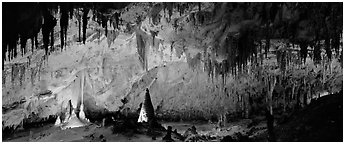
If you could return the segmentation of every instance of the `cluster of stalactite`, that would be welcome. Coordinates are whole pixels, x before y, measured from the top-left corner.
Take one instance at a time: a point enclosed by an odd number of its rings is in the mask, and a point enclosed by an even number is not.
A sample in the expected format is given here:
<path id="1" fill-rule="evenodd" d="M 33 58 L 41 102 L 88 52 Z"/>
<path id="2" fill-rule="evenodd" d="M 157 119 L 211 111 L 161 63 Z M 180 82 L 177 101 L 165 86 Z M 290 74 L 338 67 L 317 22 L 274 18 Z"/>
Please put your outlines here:
<path id="1" fill-rule="evenodd" d="M 299 21 L 306 20 L 309 22 L 308 25 L 312 30 L 312 34 L 314 38 L 312 40 L 300 39 L 296 38 L 294 35 L 290 35 L 292 40 L 291 41 L 296 43 L 301 47 L 300 56 L 304 62 L 306 58 L 308 53 L 307 47 L 310 46 L 313 50 L 313 58 L 314 62 L 319 63 L 322 58 L 321 53 L 321 49 L 324 48 L 328 59 L 332 59 L 332 50 L 334 50 L 337 56 L 339 54 L 340 42 L 342 31 L 342 6 L 336 3 L 298 3 L 297 7 L 300 12 Z M 292 23 L 291 27 L 295 28 L 296 23 Z M 295 32 L 298 30 L 292 29 L 290 30 Z"/>
<path id="2" fill-rule="evenodd" d="M 178 12 L 181 17 L 185 12 L 191 10 L 189 9 L 197 5 L 198 5 L 199 9 L 200 12 L 201 10 L 201 2 L 175 2 L 177 3 L 171 2 L 163 2 L 163 4 L 159 4 L 155 5 L 154 9 L 152 9 L 151 14 L 152 19 L 157 19 L 158 16 L 160 11 L 163 9 L 164 13 L 165 14 L 167 10 L 169 17 L 165 17 L 169 19 L 169 23 L 172 15 L 175 8 Z"/>
<path id="3" fill-rule="evenodd" d="M 285 112 L 300 108 L 306 106 L 314 99 L 313 95 L 317 95 L 318 92 L 320 92 L 322 78 L 319 75 L 319 73 L 315 73 L 312 71 L 304 73 L 301 75 L 294 75 L 291 78 L 292 71 L 306 71 L 302 69 L 295 68 L 288 70 L 289 74 L 285 75 L 281 74 L 275 74 L 270 72 L 263 69 L 258 69 L 256 73 L 249 74 L 246 79 L 251 79 L 243 82 L 240 78 L 235 81 L 231 82 L 232 87 L 227 87 L 222 94 L 224 99 L 230 99 L 226 100 L 233 104 L 227 104 L 222 107 L 230 107 L 227 112 L 236 112 L 240 114 L 237 116 L 248 117 L 253 114 L 258 114 L 263 112 L 262 109 L 271 113 L 270 111 L 277 110 Z M 266 107 L 265 103 L 271 106 L 270 107 Z M 235 116 L 234 113 L 231 114 Z M 273 67 L 270 68 L 274 69 Z"/>
<path id="4" fill-rule="evenodd" d="M 34 49 L 34 46 L 38 47 L 37 33 L 39 32 L 42 25 L 42 20 L 39 16 L 42 14 L 40 5 L 33 3 L 25 4 L 27 5 L 12 3 L 4 3 L 3 8 L 3 17 L 4 21 L 3 24 L 3 28 L 2 57 L 2 63 L 3 65 L 5 60 L 11 60 L 16 57 L 18 53 L 17 48 L 17 42 L 20 37 L 21 51 L 23 55 L 27 52 L 26 43 L 27 39 L 31 39 L 32 49 Z M 21 15 L 21 11 L 29 14 L 35 16 L 35 17 L 31 19 L 27 17 Z M 29 23 L 29 25 L 25 24 Z M 19 20 L 17 19 L 22 18 Z"/>
<path id="5" fill-rule="evenodd" d="M 2 45 L 3 49 L 3 58 L 2 64 L 4 65 L 4 60 L 11 60 L 18 56 L 17 46 L 17 42 L 20 38 L 20 48 L 22 56 L 28 52 L 26 46 L 27 40 L 31 39 L 32 48 L 32 52 L 40 46 L 38 38 L 38 34 L 42 29 L 43 45 L 44 50 L 45 48 L 46 55 L 49 55 L 49 52 L 54 50 L 54 28 L 57 24 L 58 20 L 54 17 L 59 10 L 60 20 L 60 29 L 61 51 L 66 44 L 69 19 L 72 19 L 74 15 L 74 11 L 77 10 L 78 12 L 77 17 L 79 16 L 78 20 L 79 22 L 79 28 L 81 23 L 80 20 L 82 18 L 83 39 L 84 45 L 86 38 L 86 32 L 88 20 L 88 14 L 91 7 L 94 11 L 98 11 L 98 9 L 103 9 L 109 5 L 101 3 L 29 3 L 5 3 L 3 11 L 4 12 L 3 35 L 3 41 Z M 114 28 L 118 28 L 119 22 L 120 13 L 116 13 L 110 17 L 96 17 L 102 20 L 102 26 L 107 29 L 106 24 L 109 18 L 113 24 Z M 111 8 L 117 9 L 125 7 L 128 3 L 118 3 L 109 7 Z M 80 18 L 79 11 L 81 7 L 83 14 Z M 30 13 L 28 17 L 26 13 Z M 79 38 L 80 36 L 80 30 L 79 31 Z"/>
<path id="6" fill-rule="evenodd" d="M 225 54 L 229 57 L 226 60 L 227 66 L 224 66 L 227 72 L 231 72 L 233 74 L 241 73 L 248 63 L 248 61 L 252 63 L 258 59 L 257 51 L 262 47 L 257 45 L 264 40 L 265 46 L 264 48 L 266 56 L 270 52 L 271 46 L 271 39 L 286 39 L 285 46 L 288 50 L 290 44 L 295 45 L 295 44 L 299 45 L 300 49 L 298 56 L 303 63 L 309 55 L 317 64 L 322 59 L 321 54 L 321 49 L 324 48 L 329 59 L 331 59 L 333 49 L 339 56 L 339 52 L 342 29 L 342 6 L 334 3 L 248 3 L 227 3 L 225 7 L 221 6 L 223 4 L 215 3 L 215 8 L 221 9 L 219 10 L 214 10 L 212 15 L 231 15 L 232 11 L 238 9 L 243 9 L 245 10 L 257 8 L 257 11 L 246 11 L 244 15 L 238 15 L 244 19 L 244 20 L 253 21 L 241 26 L 237 35 L 224 32 L 227 27 L 231 27 L 232 20 L 224 21 L 229 24 L 222 29 L 214 34 L 212 43 L 216 43 L 212 46 L 216 49 L 212 52 L 216 52 L 221 49 L 225 49 Z M 291 52 L 285 49 L 285 50 L 279 52 L 279 57 L 277 60 L 281 70 L 284 70 L 291 60 Z M 200 23 L 202 26 L 202 20 L 208 17 L 209 13 L 203 11 L 194 13 L 197 20 L 195 24 Z M 211 77 L 215 74 L 212 71 L 217 67 L 216 62 L 209 62 L 213 60 L 206 60 L 204 65 L 212 68 L 207 68 Z M 291 10 L 292 17 L 286 18 L 283 14 L 288 10 L 285 9 Z M 208 20 L 215 23 L 219 23 L 218 19 Z M 312 47 L 313 55 L 308 51 L 308 47 Z M 307 23 L 308 25 L 303 27 L 300 23 Z M 206 30 L 205 35 L 209 34 L 210 30 Z M 228 8 L 228 11 L 221 10 L 223 8 Z M 223 40 L 226 35 L 226 41 L 221 41 Z M 253 17 L 257 14 L 257 18 Z M 307 33 L 306 35 L 302 33 Z"/>
<path id="7" fill-rule="evenodd" d="M 6 51 L 8 54 L 8 60 L 14 59 L 17 55 L 17 42 L 20 37 L 20 44 L 21 54 L 23 55 L 27 53 L 26 43 L 28 39 L 31 39 L 32 48 L 32 52 L 39 47 L 39 42 L 37 38 L 39 33 L 42 27 L 43 44 L 47 55 L 50 42 L 52 47 L 54 40 L 54 28 L 56 25 L 57 21 L 54 17 L 55 7 L 50 6 L 49 4 L 43 3 L 40 4 L 36 3 L 25 4 L 21 4 L 6 3 L 4 7 L 4 19 L 6 19 L 6 23 L 4 25 L 4 34 L 11 36 L 5 39 L 4 38 L 3 49 L 3 63 L 6 58 Z M 20 11 L 21 7 L 32 13 L 30 17 L 23 15 Z M 21 21 L 18 21 L 19 18 L 25 19 Z M 18 29 L 13 31 L 12 29 Z"/>
<path id="8" fill-rule="evenodd" d="M 163 9 L 165 14 L 167 9 L 168 12 L 168 16 L 169 15 L 168 19 L 170 22 L 171 18 L 171 17 L 173 13 L 173 7 L 174 3 L 170 2 L 171 3 L 163 3 L 163 6 L 164 8 Z"/>
<path id="9" fill-rule="evenodd" d="M 237 38 L 236 38 L 229 36 L 226 41 L 225 39 L 225 44 L 223 48 L 225 53 L 221 53 L 213 52 L 216 53 L 215 55 L 222 55 L 226 54 L 225 59 L 218 61 L 214 58 L 212 57 L 210 53 L 207 53 L 206 48 L 203 55 L 204 57 L 204 65 L 203 63 L 204 67 L 203 69 L 208 72 L 209 77 L 214 78 L 221 76 L 223 79 L 224 84 L 228 73 L 234 75 L 236 75 L 240 73 L 247 68 L 247 64 L 250 62 L 252 63 L 256 62 L 258 57 L 257 56 L 256 45 L 254 44 L 254 40 L 249 38 L 246 34 L 245 34 Z M 194 59 L 187 59 L 187 63 L 190 60 L 191 60 L 191 62 L 189 62 L 191 67 L 196 67 L 193 65 L 198 63 L 192 61 Z M 218 50 L 220 49 L 222 48 L 218 48 Z"/>
<path id="10" fill-rule="evenodd" d="M 210 26 L 204 30 L 204 35 L 211 35 L 213 41 L 211 42 L 212 48 L 213 46 L 211 53 L 216 53 L 216 58 L 218 54 L 219 55 L 226 55 L 224 60 L 220 61 L 215 60 L 214 57 L 208 56 L 206 49 L 203 55 L 204 63 L 204 70 L 208 71 L 209 77 L 218 77 L 220 74 L 224 80 L 226 76 L 229 72 L 233 74 L 240 73 L 245 66 L 250 60 L 253 55 L 256 56 L 256 45 L 254 44 L 257 39 L 254 34 L 256 31 L 252 29 L 246 27 L 241 29 L 239 36 L 234 36 L 228 32 L 224 32 L 229 28 L 230 24 L 225 24 L 225 25 L 220 22 L 222 21 L 212 19 L 216 14 L 217 10 L 214 10 L 214 13 L 206 11 L 201 11 L 201 3 L 191 3 L 191 6 L 199 6 L 199 12 L 191 13 L 189 17 L 191 22 L 195 25 L 202 27 L 207 23 L 212 23 L 213 20 L 216 23 L 221 23 L 217 26 L 223 27 L 217 32 L 211 32 L 215 29 L 211 26 Z M 189 3 L 183 3 L 176 6 L 181 15 L 182 15 L 186 9 L 189 9 L 190 5 Z M 193 58 L 188 58 L 187 54 L 187 61 L 192 68 L 194 68 L 196 63 Z M 198 58 L 199 60 L 202 58 Z"/>
<path id="11" fill-rule="evenodd" d="M 217 49 L 224 49 L 227 56 L 226 64 L 225 68 L 227 72 L 235 73 L 242 70 L 245 65 L 250 61 L 251 57 L 257 56 L 256 52 L 258 48 L 254 43 L 265 39 L 265 52 L 268 53 L 270 45 L 270 39 L 285 38 L 294 43 L 300 45 L 300 57 L 304 62 L 308 54 L 308 46 L 313 47 L 313 59 L 317 62 L 321 60 L 321 50 L 323 46 L 329 59 L 332 57 L 332 50 L 339 54 L 342 26 L 342 5 L 335 3 L 226 3 L 225 8 L 222 3 L 214 3 L 215 7 L 212 13 L 201 10 L 202 3 L 158 3 L 152 7 L 150 14 L 154 24 L 158 23 L 160 19 L 159 12 L 162 10 L 167 11 L 170 19 L 175 9 L 182 15 L 192 7 L 199 6 L 199 12 L 191 13 L 191 18 L 195 25 L 202 24 L 206 21 L 217 23 L 228 23 L 223 30 L 231 26 L 232 20 L 226 19 L 221 20 L 219 15 L 224 15 L 229 16 L 236 9 L 253 10 L 251 11 L 245 11 L 244 15 L 239 15 L 245 20 L 254 20 L 258 21 L 251 27 L 245 27 L 240 30 L 239 37 L 233 35 L 222 31 L 215 35 L 213 43 L 222 43 L 219 45 L 212 45 Z M 42 3 L 32 5 L 35 20 L 29 22 L 34 23 L 32 28 L 20 27 L 16 20 L 16 12 L 19 17 L 21 15 L 16 11 L 12 11 L 9 9 L 16 9 L 16 5 L 11 5 L 5 4 L 4 11 L 4 35 L 3 50 L 3 62 L 6 58 L 5 52 L 8 52 L 8 58 L 11 59 L 17 56 L 16 42 L 20 38 L 22 55 L 26 53 L 26 43 L 27 39 L 31 39 L 33 47 L 38 45 L 37 35 L 42 27 L 43 43 L 47 55 L 48 53 L 49 44 L 53 49 L 54 41 L 54 28 L 57 21 L 53 16 L 60 8 L 60 21 L 61 51 L 66 42 L 68 23 L 68 19 L 73 17 L 73 12 L 75 8 L 83 8 L 82 22 L 83 36 L 83 41 L 85 44 L 88 19 L 88 13 L 91 8 L 94 12 L 94 17 L 105 30 L 106 35 L 108 34 L 107 21 L 117 29 L 120 22 L 120 13 L 116 12 L 111 14 L 107 14 L 105 9 L 115 7 L 119 4 L 93 4 L 87 3 L 83 5 L 72 3 L 68 3 L 48 4 Z M 285 9 L 290 9 L 293 18 L 288 19 L 284 17 Z M 307 21 L 311 30 L 299 26 L 301 21 Z M 299 37 L 299 31 L 307 31 L 311 37 Z M 155 46 L 155 41 L 156 32 L 151 32 L 153 42 L 151 43 Z M 253 19 L 256 14 L 260 18 Z M 229 9 L 227 12 L 221 9 Z M 226 35 L 226 41 L 222 40 Z M 212 32 L 209 29 L 206 33 Z M 256 7 L 257 11 L 253 11 Z M 205 61 L 205 65 L 209 64 Z M 213 20 L 208 18 L 214 18 Z"/>
<path id="12" fill-rule="evenodd" d="M 192 7 L 193 3 L 181 3 L 177 5 L 177 9 L 181 17 L 185 12 L 186 9 L 187 11 L 190 7 L 191 5 Z"/>
<path id="13" fill-rule="evenodd" d="M 159 4 L 154 5 L 151 10 L 150 14 L 151 20 L 152 18 L 152 22 L 155 26 L 156 25 L 160 22 L 160 18 L 161 18 L 160 14 L 159 14 L 163 7 L 162 4 L 158 3 Z"/>
<path id="14" fill-rule="evenodd" d="M 95 21 L 105 29 L 105 36 L 108 36 L 108 21 L 110 22 L 110 26 L 114 27 L 112 28 L 115 29 L 119 29 L 119 25 L 121 24 L 122 19 L 120 19 L 121 15 L 121 13 L 119 12 L 115 12 L 111 14 L 103 14 L 102 12 L 95 9 L 93 9 L 94 15 L 93 14 L 94 21 Z M 86 24 L 85 27 L 86 29 Z"/>

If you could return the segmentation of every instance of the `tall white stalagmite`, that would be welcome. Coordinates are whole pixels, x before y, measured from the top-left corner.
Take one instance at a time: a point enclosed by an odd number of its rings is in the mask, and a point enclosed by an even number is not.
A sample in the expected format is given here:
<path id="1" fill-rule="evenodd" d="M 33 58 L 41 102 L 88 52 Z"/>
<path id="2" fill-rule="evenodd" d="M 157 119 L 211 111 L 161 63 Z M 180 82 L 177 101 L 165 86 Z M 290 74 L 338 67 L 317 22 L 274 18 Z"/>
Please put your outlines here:
<path id="1" fill-rule="evenodd" d="M 158 78 L 155 78 L 146 89 L 146 91 L 144 101 L 141 107 L 141 109 L 139 115 L 138 122 L 150 122 L 148 121 L 154 118 L 154 110 L 151 100 L 149 92 L 149 89 L 157 79 Z"/>
<path id="2" fill-rule="evenodd" d="M 81 102 L 79 116 L 80 119 L 85 119 L 84 107 L 83 102 L 83 97 L 84 93 L 83 89 L 84 85 L 84 69 L 81 73 Z"/>

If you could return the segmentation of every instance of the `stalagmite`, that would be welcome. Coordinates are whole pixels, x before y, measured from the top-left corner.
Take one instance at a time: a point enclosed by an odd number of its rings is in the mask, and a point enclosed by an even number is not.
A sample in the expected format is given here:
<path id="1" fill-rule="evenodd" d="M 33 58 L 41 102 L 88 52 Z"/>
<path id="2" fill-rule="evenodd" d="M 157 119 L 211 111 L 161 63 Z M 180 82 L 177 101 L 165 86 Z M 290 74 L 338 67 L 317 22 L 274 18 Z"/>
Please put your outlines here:
<path id="1" fill-rule="evenodd" d="M 157 79 L 156 77 L 146 89 L 146 91 L 144 101 L 141 108 L 139 115 L 138 122 L 148 122 L 155 119 L 154 113 L 154 109 L 152 104 L 150 96 L 149 89 L 152 85 Z"/>
<path id="2" fill-rule="evenodd" d="M 84 101 L 83 99 L 84 95 L 84 89 L 83 91 L 84 87 L 84 82 L 85 76 L 84 75 L 84 71 L 82 71 L 81 74 L 81 102 L 79 116 L 80 119 L 85 119 L 86 117 L 85 118 L 84 107 L 84 103 L 83 105 Z"/>
<path id="3" fill-rule="evenodd" d="M 58 116 L 54 125 L 56 126 L 60 126 L 61 124 L 60 116 Z"/>

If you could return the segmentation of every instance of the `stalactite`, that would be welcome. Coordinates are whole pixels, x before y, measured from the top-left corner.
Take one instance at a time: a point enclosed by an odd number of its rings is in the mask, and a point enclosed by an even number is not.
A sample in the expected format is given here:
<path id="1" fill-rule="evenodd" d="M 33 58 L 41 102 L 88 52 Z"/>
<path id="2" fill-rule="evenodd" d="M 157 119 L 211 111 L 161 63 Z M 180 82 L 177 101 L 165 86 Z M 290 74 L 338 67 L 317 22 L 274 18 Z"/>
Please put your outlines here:
<path id="1" fill-rule="evenodd" d="M 98 24 L 99 25 L 103 24 L 102 23 L 101 19 L 102 21 L 101 17 L 103 16 L 97 11 L 95 11 L 96 15 L 96 21 Z"/>
<path id="2" fill-rule="evenodd" d="M 35 42 L 34 40 L 36 49 L 39 47 L 38 38 L 38 34 L 37 32 L 34 38 Z"/>
<path id="3" fill-rule="evenodd" d="M 79 33 L 78 37 L 79 35 L 79 41 L 77 42 L 81 42 L 81 21 L 80 8 L 77 8 L 76 11 L 75 17 L 76 17 L 78 24 L 78 35 Z M 94 20 L 94 17 L 93 18 Z"/>
<path id="4" fill-rule="evenodd" d="M 185 10 L 188 9 L 188 3 L 184 3 L 181 5 L 180 14 L 181 16 L 185 14 Z"/>
<path id="5" fill-rule="evenodd" d="M 8 57 L 9 62 L 11 59 L 12 47 L 11 49 L 8 45 L 8 56 L 7 54 Z"/>
<path id="6" fill-rule="evenodd" d="M 66 26 L 64 33 L 64 35 L 65 41 L 64 42 L 66 47 L 67 45 L 67 28 Z"/>
<path id="7" fill-rule="evenodd" d="M 68 25 L 69 19 L 67 6 L 66 4 L 62 4 L 60 7 L 61 18 L 60 19 L 60 28 L 61 28 L 60 32 L 61 36 L 60 34 L 61 40 L 61 51 L 62 51 L 65 44 L 66 41 L 67 43 L 67 36 L 66 38 Z"/>
<path id="8" fill-rule="evenodd" d="M 13 74 L 14 80 L 14 81 L 15 86 L 18 82 L 18 79 L 20 82 L 20 64 L 14 64 L 14 76 Z"/>
<path id="9" fill-rule="evenodd" d="M 106 17 L 105 22 L 105 36 L 109 35 L 108 34 L 108 28 L 107 23 L 108 19 Z"/>
<path id="10" fill-rule="evenodd" d="M 152 38 L 152 46 L 155 46 L 155 36 L 157 36 L 158 32 L 152 31 L 150 31 Z"/>
<path id="11" fill-rule="evenodd" d="M 215 76 L 215 61 L 211 60 L 210 59 L 211 65 L 211 73 L 212 83 Z"/>
<path id="12" fill-rule="evenodd" d="M 8 60 L 12 60 L 17 55 L 17 51 L 16 49 L 19 31 L 18 29 L 17 18 L 16 8 L 17 4 L 15 3 L 4 3 L 3 7 L 3 15 L 2 15 L 4 20 L 3 25 L 3 34 L 6 34 L 6 36 L 3 36 L 3 42 L 6 48 L 5 51 L 6 52 L 2 51 L 4 53 L 7 52 L 8 54 Z"/>
<path id="13" fill-rule="evenodd" d="M 44 47 L 46 54 L 47 55 L 48 55 L 49 39 L 50 33 L 54 27 L 55 27 L 57 22 L 55 18 L 51 15 L 47 8 L 44 8 L 43 12 L 44 24 L 42 25 L 42 29 L 43 41 Z M 36 41 L 35 39 L 35 42 L 37 45 Z M 37 39 L 37 36 L 36 37 Z"/>
<path id="14" fill-rule="evenodd" d="M 78 20 L 79 34 L 79 42 L 81 42 L 81 20 Z"/>
<path id="15" fill-rule="evenodd" d="M 270 39 L 269 32 L 270 32 L 269 28 L 269 24 L 267 22 L 266 24 L 266 36 L 265 51 L 265 58 L 267 58 L 267 55 L 269 51 L 270 45 Z"/>
<path id="16" fill-rule="evenodd" d="M 23 57 L 26 53 L 26 46 L 27 38 L 23 35 L 21 35 L 20 38 L 21 52 L 21 53 Z"/>
<path id="17" fill-rule="evenodd" d="M 9 58 L 9 61 L 13 59 L 14 52 L 14 48 L 13 47 L 12 48 L 10 44 L 9 47 L 9 56 L 8 54 Z"/>
<path id="18" fill-rule="evenodd" d="M 22 78 L 23 75 L 21 74 L 23 73 L 22 64 L 19 64 L 18 67 L 17 71 L 18 70 L 19 84 L 19 86 L 22 86 L 23 81 L 22 80 L 23 76 Z"/>
<path id="19" fill-rule="evenodd" d="M 184 8 L 184 4 L 181 4 L 180 7 L 179 12 L 181 17 L 183 14 Z"/>
<path id="20" fill-rule="evenodd" d="M 177 10 L 179 13 L 181 17 L 180 8 L 181 7 L 179 3 L 177 3 Z"/>
<path id="21" fill-rule="evenodd" d="M 108 18 L 106 16 L 102 15 L 101 16 L 101 24 L 102 28 L 108 29 L 107 28 L 107 24 Z M 105 31 L 105 35 L 107 36 L 107 31 Z"/>
<path id="22" fill-rule="evenodd" d="M 50 41 L 51 51 L 54 51 L 54 28 L 53 28 L 50 33 L 51 39 L 50 37 Z"/>
<path id="23" fill-rule="evenodd" d="M 114 29 L 116 29 L 116 25 L 115 27 L 116 24 L 114 21 L 112 17 L 110 17 L 109 22 L 110 25 L 108 26 L 112 27 L 112 25 Z M 115 24 L 114 26 L 114 22 Z"/>
<path id="24" fill-rule="evenodd" d="M 10 54 L 11 56 L 11 50 L 10 45 L 6 46 L 8 48 L 6 48 L 8 55 L 7 53 L 7 58 L 9 62 L 11 59 Z"/>
<path id="25" fill-rule="evenodd" d="M 163 8 L 164 18 L 168 18 L 166 16 L 167 2 L 164 2 L 163 4 Z"/>
<path id="26" fill-rule="evenodd" d="M 92 12 L 92 21 L 96 21 L 97 13 L 98 12 L 96 8 L 94 7 L 91 8 Z"/>
<path id="27" fill-rule="evenodd" d="M 215 62 L 215 76 L 218 80 L 218 78 L 221 74 L 221 63 Z"/>
<path id="28" fill-rule="evenodd" d="M 305 63 L 306 61 L 307 56 L 308 52 L 308 48 L 307 50 L 308 44 L 305 42 L 301 42 L 300 45 L 301 50 L 300 51 L 300 55 L 301 57 L 303 62 Z"/>
<path id="29" fill-rule="evenodd" d="M 119 17 L 121 16 L 120 13 L 115 13 L 115 17 L 116 27 L 114 28 L 119 29 L 120 20 Z"/>
<path id="30" fill-rule="evenodd" d="M 16 43 L 14 43 L 13 48 L 13 54 L 12 58 L 13 60 L 16 56 L 17 58 L 17 50 Z"/>
<path id="31" fill-rule="evenodd" d="M 165 14 L 165 9 L 168 10 L 168 16 L 169 14 L 168 21 L 169 23 L 171 21 L 171 17 L 173 12 L 174 4 L 173 2 L 166 2 L 168 3 L 163 3 L 164 5 L 164 12 Z"/>
<path id="32" fill-rule="evenodd" d="M 4 71 L 4 64 L 2 67 L 3 70 L 2 75 L 3 75 L 2 78 L 2 85 L 6 90 L 6 81 L 7 77 L 8 73 L 7 75 L 7 71 L 8 70 Z M 4 90 L 4 89 L 3 88 L 3 90 Z"/>
<path id="33" fill-rule="evenodd" d="M 330 46 L 330 39 L 327 37 L 326 36 L 325 43 L 325 47 L 326 53 L 328 58 L 331 59 L 332 58 L 332 54 Z"/>
<path id="34" fill-rule="evenodd" d="M 164 8 L 163 7 L 161 4 L 157 4 L 152 7 L 150 16 L 152 20 L 152 22 L 155 26 L 156 25 L 160 22 L 160 17 L 161 19 L 160 13 L 159 15 L 160 11 Z"/>
<path id="35" fill-rule="evenodd" d="M 282 51 L 281 63 L 280 61 L 281 65 L 281 69 L 284 73 L 288 64 L 286 63 L 288 63 L 287 58 L 287 53 L 284 49 L 284 51 Z"/>
<path id="36" fill-rule="evenodd" d="M 32 54 L 34 52 L 34 48 L 35 46 L 34 41 L 34 37 L 32 37 L 31 39 L 30 37 L 31 43 L 31 48 Z"/>
<path id="37" fill-rule="evenodd" d="M 208 76 L 211 77 L 212 77 L 212 64 L 210 58 L 209 60 L 209 56 L 206 60 L 206 65 L 205 63 L 206 67 L 206 71 L 208 72 Z"/>
<path id="38" fill-rule="evenodd" d="M 13 63 L 11 66 L 11 83 L 13 88 L 14 82 L 14 78 L 15 72 L 14 74 L 15 69 L 15 65 Z"/>
<path id="39" fill-rule="evenodd" d="M 315 43 L 313 54 L 314 52 L 314 61 L 316 64 L 320 64 L 321 58 L 321 51 L 320 42 L 316 42 L 316 45 Z"/>
<path id="40" fill-rule="evenodd" d="M 71 20 L 72 18 L 73 20 L 73 14 L 74 8 L 72 3 L 69 3 L 69 12 L 70 16 L 69 14 Z"/>
<path id="41" fill-rule="evenodd" d="M 31 73 L 31 85 L 33 86 L 35 81 L 36 80 L 34 80 L 36 72 L 35 74 L 35 68 L 32 68 L 30 69 Z"/>
<path id="42" fill-rule="evenodd" d="M 88 19 L 87 14 L 88 16 L 89 9 L 84 7 L 83 10 L 83 19 L 82 17 L 83 21 L 83 42 L 85 45 L 86 37 L 86 32 Z"/>
<path id="43" fill-rule="evenodd" d="M 7 46 L 3 41 L 2 46 L 2 50 L 3 48 L 2 53 L 2 69 L 3 71 L 5 66 L 4 63 L 6 60 L 6 54 Z"/>
<path id="44" fill-rule="evenodd" d="M 21 71 L 20 76 L 20 85 L 21 87 L 24 81 L 25 83 L 25 72 L 26 68 L 25 70 L 25 64 L 21 64 L 23 65 L 20 65 L 20 73 Z"/>
<path id="45" fill-rule="evenodd" d="M 61 45 L 60 43 L 61 50 L 62 52 L 64 45 L 64 31 L 62 26 L 61 25 L 62 20 L 60 20 L 60 29 L 61 27 L 60 32 L 60 39 Z"/>
<path id="46" fill-rule="evenodd" d="M 335 32 L 334 32 L 331 43 L 332 45 L 332 47 L 335 51 L 337 56 L 338 55 L 339 55 L 340 41 L 339 34 Z"/>

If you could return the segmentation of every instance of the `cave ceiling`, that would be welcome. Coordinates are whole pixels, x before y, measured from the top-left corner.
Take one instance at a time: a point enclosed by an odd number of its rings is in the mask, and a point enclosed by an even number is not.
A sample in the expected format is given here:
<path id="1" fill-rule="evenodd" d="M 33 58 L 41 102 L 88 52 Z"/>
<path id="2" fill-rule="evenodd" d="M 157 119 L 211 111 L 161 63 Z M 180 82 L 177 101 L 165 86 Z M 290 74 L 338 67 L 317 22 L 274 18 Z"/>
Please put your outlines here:
<path id="1" fill-rule="evenodd" d="M 179 48 L 184 51 L 189 48 L 193 48 L 199 51 L 209 51 L 215 55 L 216 58 L 220 63 L 227 59 L 227 63 L 230 67 L 247 63 L 250 57 L 257 52 L 256 48 L 263 41 L 269 42 L 270 39 L 282 39 L 288 42 L 300 45 L 301 51 L 305 51 L 308 45 L 313 46 L 317 41 L 324 40 L 328 41 L 340 39 L 342 31 L 342 5 L 337 3 L 265 3 L 260 3 L 145 3 L 146 11 L 141 14 L 136 13 L 135 23 L 139 26 L 143 19 L 139 17 L 148 17 L 152 20 L 151 29 L 146 33 L 150 33 L 154 41 L 156 36 L 157 37 L 171 43 L 174 47 Z M 89 17 L 85 14 L 92 10 L 94 15 L 94 21 L 98 22 L 102 27 L 107 27 L 107 22 L 111 21 L 118 25 L 120 20 L 124 20 L 127 23 L 133 24 L 133 21 L 127 21 L 121 16 L 130 6 L 141 4 L 139 3 L 128 3 L 117 2 L 113 3 L 3 3 L 3 61 L 6 57 L 5 52 L 10 51 L 8 58 L 16 57 L 18 53 L 14 49 L 16 43 L 20 38 L 21 47 L 25 47 L 26 40 L 31 39 L 37 41 L 38 33 L 42 30 L 43 40 L 43 46 L 48 52 L 48 46 L 53 43 L 50 33 L 53 33 L 55 26 L 61 26 L 61 46 L 63 50 L 65 36 L 68 30 L 68 19 L 70 19 L 75 15 L 74 10 L 79 9 L 78 15 L 79 19 L 83 19 L 83 32 L 87 29 L 86 25 Z M 159 12 L 163 11 L 167 11 L 168 15 L 162 15 L 168 20 L 169 24 L 175 28 L 176 31 L 168 34 L 161 30 L 155 26 L 167 26 L 162 24 L 160 20 L 162 16 Z M 326 45 L 326 50 L 331 48 L 338 49 L 340 44 L 336 42 L 331 45 Z M 172 19 L 171 16 L 174 13 L 179 13 L 181 17 Z M 85 44 L 85 34 L 83 34 L 83 40 Z M 305 53 L 300 56 L 305 57 Z"/>

